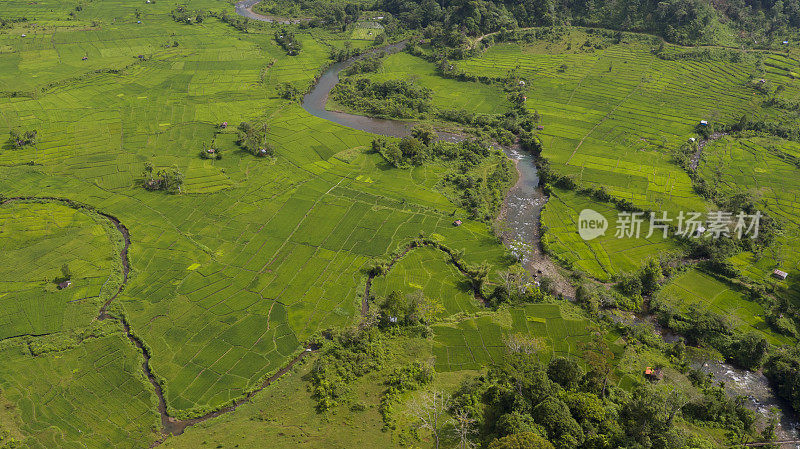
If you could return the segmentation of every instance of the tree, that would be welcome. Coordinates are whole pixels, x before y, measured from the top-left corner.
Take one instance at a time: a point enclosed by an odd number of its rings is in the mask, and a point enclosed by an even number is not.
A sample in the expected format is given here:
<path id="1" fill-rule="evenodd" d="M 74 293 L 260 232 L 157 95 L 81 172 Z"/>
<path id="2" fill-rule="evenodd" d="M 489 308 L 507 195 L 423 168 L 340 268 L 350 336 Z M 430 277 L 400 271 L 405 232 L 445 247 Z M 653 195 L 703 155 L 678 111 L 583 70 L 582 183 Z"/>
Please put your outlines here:
<path id="1" fill-rule="evenodd" d="M 437 134 L 434 129 L 431 125 L 427 123 L 418 124 L 413 127 L 411 131 L 411 136 L 416 139 L 422 142 L 424 145 L 429 146 L 432 142 L 436 140 Z"/>
<path id="2" fill-rule="evenodd" d="M 659 386 L 643 385 L 633 391 L 629 400 L 625 403 L 620 411 L 620 420 L 631 442 L 649 441 L 655 436 L 662 436 L 674 430 L 673 423 L 675 418 L 689 399 L 677 390 L 664 388 Z"/>
<path id="3" fill-rule="evenodd" d="M 583 376 L 583 373 L 578 363 L 571 359 L 563 357 L 555 357 L 549 362 L 547 371 L 548 377 L 566 389 L 573 389 L 576 387 Z"/>
<path id="4" fill-rule="evenodd" d="M 505 270 L 498 273 L 503 283 L 503 285 L 511 296 L 519 295 L 525 292 L 529 279 L 528 273 L 520 265 L 514 265 L 509 270 Z"/>
<path id="5" fill-rule="evenodd" d="M 270 156 L 274 154 L 274 149 L 267 141 L 267 135 L 268 126 L 266 122 L 259 124 L 254 124 L 250 122 L 242 122 L 237 128 L 238 131 L 236 143 L 243 149 L 249 152 L 255 156 Z"/>
<path id="6" fill-rule="evenodd" d="M 472 270 L 470 274 L 471 276 L 471 281 L 474 292 L 480 292 L 484 284 L 488 279 L 490 268 L 489 264 L 484 261 L 479 265 Z"/>
<path id="7" fill-rule="evenodd" d="M 21 133 L 17 130 L 12 130 L 9 132 L 10 136 L 9 140 L 15 148 L 21 148 L 25 146 L 34 145 L 36 144 L 38 135 L 38 131 L 34 130 L 26 131 L 23 133 Z"/>
<path id="8" fill-rule="evenodd" d="M 768 351 L 769 345 L 765 338 L 752 332 L 749 332 L 738 338 L 735 338 L 731 344 L 730 349 L 731 357 L 736 364 L 750 370 L 755 370 L 760 367 Z"/>
<path id="9" fill-rule="evenodd" d="M 568 407 L 564 402 L 554 397 L 549 397 L 535 406 L 532 412 L 535 421 L 546 429 L 550 441 L 556 442 L 556 445 L 560 447 L 576 447 L 583 442 L 585 436 L 581 427 L 572 416 Z"/>
<path id="10" fill-rule="evenodd" d="M 584 359 L 591 368 L 590 372 L 585 376 L 583 381 L 585 389 L 593 390 L 599 393 L 601 398 L 606 396 L 606 392 L 609 378 L 614 369 L 612 362 L 614 358 L 614 354 L 610 349 L 608 344 L 599 331 L 595 330 L 591 333 L 593 337 L 588 341 L 579 345 L 584 354 Z"/>
<path id="11" fill-rule="evenodd" d="M 427 149 L 423 142 L 414 137 L 406 137 L 400 140 L 399 146 L 403 159 L 408 161 L 414 165 L 420 165 L 427 156 Z"/>
<path id="12" fill-rule="evenodd" d="M 68 264 L 64 263 L 61 267 L 61 272 L 64 279 L 67 280 L 71 279 L 71 271 Z"/>
<path id="13" fill-rule="evenodd" d="M 488 447 L 490 449 L 555 449 L 551 443 L 542 437 L 532 432 L 528 432 L 509 435 L 492 441 Z"/>
<path id="14" fill-rule="evenodd" d="M 789 349 L 780 349 L 771 354 L 764 367 L 764 373 L 773 384 L 779 396 L 789 401 L 795 411 L 800 412 L 800 350 L 796 347 Z"/>
<path id="15" fill-rule="evenodd" d="M 291 100 L 295 99 L 299 94 L 298 90 L 293 83 L 289 82 L 284 82 L 279 85 L 278 89 L 278 93 L 279 97 L 284 99 Z"/>
<path id="16" fill-rule="evenodd" d="M 657 291 L 663 278 L 663 273 L 661 265 L 659 261 L 651 258 L 642 270 L 641 277 L 642 293 L 646 295 L 651 295 Z"/>
<path id="17" fill-rule="evenodd" d="M 442 430 L 443 421 L 443 417 L 449 407 L 450 398 L 440 391 L 429 391 L 410 403 L 409 411 L 416 420 L 418 428 L 429 429 L 434 440 L 434 447 L 438 449 L 440 445 L 440 438 Z"/>
<path id="18" fill-rule="evenodd" d="M 423 324 L 429 324 L 433 322 L 439 314 L 445 311 L 444 307 L 440 302 L 425 295 L 421 289 L 407 295 L 408 306 L 407 309 L 407 319 L 413 322 L 417 321 Z"/>
<path id="19" fill-rule="evenodd" d="M 470 439 L 477 432 L 475 428 L 476 420 L 470 417 L 469 413 L 463 409 L 459 409 L 453 412 L 453 418 L 449 421 L 453 427 L 453 432 L 458 441 L 458 449 L 470 449 L 475 447 L 478 445 Z"/>
<path id="20" fill-rule="evenodd" d="M 144 172 L 144 187 L 149 190 L 165 190 L 171 193 L 181 193 L 181 188 L 185 178 L 183 174 L 177 166 L 173 165 L 170 170 L 164 169 L 159 169 L 154 175 L 154 167 L 150 162 L 146 162 Z"/>

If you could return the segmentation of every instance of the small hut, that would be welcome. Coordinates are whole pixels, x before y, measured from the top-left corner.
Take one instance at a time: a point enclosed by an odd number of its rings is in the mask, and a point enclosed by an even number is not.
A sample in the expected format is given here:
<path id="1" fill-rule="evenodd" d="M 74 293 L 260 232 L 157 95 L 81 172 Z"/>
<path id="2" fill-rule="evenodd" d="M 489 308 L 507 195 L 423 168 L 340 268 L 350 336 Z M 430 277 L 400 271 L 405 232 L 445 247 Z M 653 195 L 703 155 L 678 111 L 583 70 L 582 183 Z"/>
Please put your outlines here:
<path id="1" fill-rule="evenodd" d="M 707 120 L 701 120 L 700 123 L 700 125 L 705 126 L 709 125 Z"/>
<path id="2" fill-rule="evenodd" d="M 228 123 L 227 122 L 223 122 L 220 124 L 220 128 L 222 129 L 226 129 L 228 125 Z"/>
<path id="3" fill-rule="evenodd" d="M 213 148 L 209 148 L 206 150 L 208 154 L 215 154 L 216 152 L 217 151 Z"/>
<path id="4" fill-rule="evenodd" d="M 65 289 L 71 286 L 71 282 L 70 280 L 66 280 L 57 284 L 59 290 Z"/>
<path id="5" fill-rule="evenodd" d="M 689 140 L 690 143 L 694 143 L 696 140 L 696 138 L 694 137 L 690 137 Z"/>
<path id="6" fill-rule="evenodd" d="M 89 59 L 87 58 L 89 57 L 85 56 L 83 58 L 82 56 L 82 61 L 85 61 Z"/>
<path id="7" fill-rule="evenodd" d="M 525 86 L 526 84 L 524 80 L 520 80 L 519 83 L 520 86 Z"/>
<path id="8" fill-rule="evenodd" d="M 459 219 L 458 219 L 453 222 L 453 226 L 457 226 L 455 227 L 462 225 L 462 221 Z"/>
<path id="9" fill-rule="evenodd" d="M 663 374 L 661 369 L 657 368 L 647 367 L 644 372 L 644 377 L 651 381 L 659 381 L 663 379 Z"/>
<path id="10" fill-rule="evenodd" d="M 544 128 L 544 126 L 542 125 L 538 125 L 537 128 L 537 130 L 543 130 Z"/>
<path id="11" fill-rule="evenodd" d="M 786 280 L 788 276 L 788 273 L 778 269 L 776 269 L 775 271 L 774 269 L 773 276 L 776 278 L 782 280 Z"/>

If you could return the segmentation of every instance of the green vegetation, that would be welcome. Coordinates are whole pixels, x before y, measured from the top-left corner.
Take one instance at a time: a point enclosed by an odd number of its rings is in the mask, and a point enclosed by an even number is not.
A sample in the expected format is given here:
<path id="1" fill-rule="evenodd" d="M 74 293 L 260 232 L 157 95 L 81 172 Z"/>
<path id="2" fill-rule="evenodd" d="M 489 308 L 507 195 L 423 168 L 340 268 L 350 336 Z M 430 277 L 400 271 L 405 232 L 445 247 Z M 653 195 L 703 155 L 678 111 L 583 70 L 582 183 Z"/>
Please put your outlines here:
<path id="1" fill-rule="evenodd" d="M 354 80 L 350 78 L 344 78 L 334 89 L 331 94 L 337 103 L 356 111 L 360 111 L 372 116 L 399 118 L 411 118 L 428 111 L 430 107 L 430 100 L 432 93 L 429 89 L 417 87 L 412 83 L 400 80 L 388 81 L 380 83 L 373 83 L 368 79 L 363 79 Z"/>
<path id="2" fill-rule="evenodd" d="M 87 324 L 96 316 L 101 305 L 115 293 L 121 282 L 121 269 L 115 239 L 121 239 L 116 229 L 104 218 L 88 210 L 78 210 L 58 202 L 9 201 L 0 205 L 0 243 L 3 249 L 0 258 L 0 289 L 3 293 L 0 320 L 0 339 L 23 335 L 38 335 L 73 329 Z M 59 288 L 58 284 L 67 280 L 71 281 L 69 287 Z"/>
<path id="3" fill-rule="evenodd" d="M 797 249 L 800 245 L 798 233 L 796 193 L 800 190 L 796 175 L 799 168 L 793 158 L 800 154 L 799 144 L 772 137 L 745 134 L 738 138 L 724 137 L 706 147 L 699 171 L 711 189 L 724 197 L 743 191 L 766 213 L 777 221 L 781 229 L 774 244 L 762 250 L 743 252 L 732 257 L 731 262 L 740 273 L 754 282 L 763 283 L 769 288 L 785 294 L 796 302 L 800 300 L 800 291 L 795 281 L 781 282 L 770 279 L 773 270 L 777 268 L 787 271 L 796 270 L 800 261 L 797 256 Z"/>
<path id="4" fill-rule="evenodd" d="M 542 221 L 544 225 L 543 245 L 552 256 L 574 270 L 579 270 L 594 278 L 606 281 L 623 274 L 634 271 L 656 254 L 666 254 L 679 250 L 680 246 L 672 239 L 664 239 L 662 230 L 654 230 L 650 236 L 649 218 L 641 225 L 640 238 L 626 236 L 618 237 L 615 225 L 620 210 L 613 205 L 596 200 L 576 192 L 555 188 L 550 191 L 550 198 L 542 214 Z M 585 209 L 591 209 L 598 212 L 608 220 L 609 226 L 604 235 L 589 241 L 583 240 L 578 233 L 578 220 L 580 212 Z"/>
<path id="5" fill-rule="evenodd" d="M 434 351 L 437 371 L 448 371 L 468 369 L 479 369 L 488 363 L 501 361 L 508 345 L 515 340 L 530 341 L 533 349 L 544 363 L 555 355 L 579 355 L 581 345 L 589 341 L 588 322 L 579 318 L 563 317 L 561 308 L 556 304 L 532 304 L 524 307 L 514 307 L 494 314 L 463 320 L 454 325 L 444 324 L 432 326 L 435 337 Z"/>
<path id="6" fill-rule="evenodd" d="M 5 401 L 4 406 L 18 416 L 20 432 L 25 435 L 20 440 L 24 447 L 38 448 L 57 447 L 69 448 L 88 447 L 100 448 L 114 446 L 143 447 L 153 442 L 160 423 L 152 388 L 141 370 L 141 357 L 117 327 L 109 326 L 97 328 L 75 347 L 32 356 L 28 349 L 28 345 L 45 343 L 46 337 L 5 340 L 0 349 L 4 362 L 0 370 L 0 383 Z"/>
<path id="7" fill-rule="evenodd" d="M 411 251 L 395 264 L 385 276 L 375 278 L 372 283 L 372 293 L 377 297 L 385 297 L 394 291 L 409 295 L 421 292 L 424 296 L 438 302 L 443 308 L 443 314 L 452 315 L 460 312 L 471 313 L 480 310 L 481 306 L 474 298 L 471 286 L 467 278 L 449 261 L 449 257 L 441 251 L 430 248 L 420 248 Z"/>
<path id="8" fill-rule="evenodd" d="M 779 335 L 770 328 L 768 313 L 761 305 L 739 291 L 712 276 L 696 270 L 688 270 L 672 279 L 659 293 L 659 301 L 663 303 L 663 307 L 667 307 L 678 313 L 688 314 L 692 311 L 705 310 L 724 317 L 728 322 L 727 326 L 740 332 L 748 332 L 755 333 L 764 338 L 772 344 L 778 345 L 790 343 L 794 340 Z"/>
<path id="9" fill-rule="evenodd" d="M 234 409 L 160 442 L 165 447 L 340 447 L 458 447 L 629 448 L 716 447 L 759 441 L 756 416 L 689 365 L 700 347 L 750 370 L 761 369 L 797 409 L 797 260 L 796 215 L 800 70 L 795 51 L 678 47 L 653 36 L 618 31 L 651 32 L 674 42 L 772 46 L 795 20 L 794 5 L 715 8 L 703 0 L 674 0 L 656 4 L 469 1 L 263 1 L 253 8 L 262 13 L 304 19 L 292 24 L 245 20 L 222 0 L 60 4 L 6 1 L 0 31 L 0 125 L 10 136 L 0 152 L 0 360 L 0 447 L 144 447 L 162 440 L 160 419 L 201 418 L 235 403 Z M 612 221 L 618 211 L 702 211 L 733 206 L 764 209 L 770 220 L 763 239 L 748 243 L 695 243 L 653 236 L 617 239 L 613 227 L 594 241 L 579 239 L 576 220 L 581 210 L 591 207 Z M 516 178 L 513 162 L 496 146 L 517 144 L 536 156 L 548 202 L 541 215 L 544 249 L 562 266 L 524 272 L 546 258 L 519 261 L 500 244 L 504 225 L 495 221 Z M 409 51 L 388 55 L 379 49 L 350 67 L 331 95 L 330 109 L 418 121 L 406 138 L 383 138 L 312 116 L 298 104 L 325 67 L 383 44 L 407 39 Z M 685 339 L 666 344 L 650 324 L 632 321 L 631 312 L 649 311 Z M 555 298 L 550 290 L 575 291 L 575 305 Z M 768 278 L 776 267 L 793 272 L 785 282 Z M 570 22 L 615 30 L 553 26 Z M 166 415 L 158 416 L 162 393 Z"/>

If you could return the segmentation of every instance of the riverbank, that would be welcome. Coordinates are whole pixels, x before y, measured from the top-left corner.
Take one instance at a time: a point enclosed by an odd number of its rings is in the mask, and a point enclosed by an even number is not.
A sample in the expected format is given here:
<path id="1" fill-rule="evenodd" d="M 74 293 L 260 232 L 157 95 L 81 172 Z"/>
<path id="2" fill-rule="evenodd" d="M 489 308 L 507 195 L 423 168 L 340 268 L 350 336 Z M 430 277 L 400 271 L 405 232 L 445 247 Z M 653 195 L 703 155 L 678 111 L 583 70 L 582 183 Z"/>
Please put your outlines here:
<path id="1" fill-rule="evenodd" d="M 293 18 L 268 15 L 264 15 L 253 11 L 253 7 L 262 0 L 245 0 L 238 2 L 235 6 L 236 13 L 249 19 L 254 20 L 272 23 L 289 24 L 297 24 L 311 20 L 311 18 Z"/>

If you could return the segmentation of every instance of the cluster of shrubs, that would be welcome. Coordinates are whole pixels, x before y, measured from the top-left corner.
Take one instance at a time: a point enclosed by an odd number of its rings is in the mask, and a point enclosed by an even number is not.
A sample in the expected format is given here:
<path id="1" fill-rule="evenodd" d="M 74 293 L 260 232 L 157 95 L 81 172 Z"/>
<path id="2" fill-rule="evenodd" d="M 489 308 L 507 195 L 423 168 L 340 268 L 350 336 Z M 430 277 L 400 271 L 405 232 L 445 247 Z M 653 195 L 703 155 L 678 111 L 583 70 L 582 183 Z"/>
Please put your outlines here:
<path id="1" fill-rule="evenodd" d="M 294 56 L 299 55 L 302 49 L 302 44 L 295 36 L 293 31 L 282 28 L 276 31 L 274 36 L 277 43 L 286 51 L 287 55 Z"/>
<path id="2" fill-rule="evenodd" d="M 182 185 L 184 181 L 184 176 L 177 166 L 174 166 L 169 169 L 163 168 L 156 170 L 150 162 L 146 162 L 143 177 L 143 187 L 148 190 L 155 191 L 165 191 L 169 193 L 180 193 Z"/>
<path id="3" fill-rule="evenodd" d="M 257 157 L 266 157 L 274 155 L 274 147 L 268 143 L 266 134 L 267 130 L 267 123 L 257 124 L 250 122 L 241 122 L 237 128 L 237 138 L 236 142 L 239 147 Z"/>
<path id="4" fill-rule="evenodd" d="M 9 134 L 10 134 L 9 141 L 13 147 L 17 148 L 21 148 L 27 146 L 31 146 L 36 144 L 38 136 L 38 131 L 32 130 L 21 132 L 15 129 L 12 129 Z"/>
<path id="5" fill-rule="evenodd" d="M 362 49 L 358 48 L 353 48 L 351 43 L 347 41 L 342 48 L 332 46 L 330 50 L 329 57 L 332 60 L 336 62 L 342 62 L 354 57 L 356 57 L 362 54 Z"/>
<path id="6" fill-rule="evenodd" d="M 382 66 L 382 58 L 386 55 L 384 51 L 377 54 L 367 56 L 362 59 L 356 61 L 343 72 L 349 76 L 357 74 L 378 72 Z"/>
<path id="7" fill-rule="evenodd" d="M 382 82 L 374 82 L 365 78 L 345 78 L 336 85 L 332 91 L 333 99 L 340 104 L 376 117 L 399 118 L 412 118 L 428 112 L 431 106 L 432 92 L 429 88 L 416 86 L 411 82 L 400 80 L 390 80 Z"/>
<path id="8" fill-rule="evenodd" d="M 191 11 L 184 6 L 180 5 L 171 11 L 171 16 L 174 21 L 181 23 L 194 24 L 198 24 L 203 23 L 204 19 L 207 17 L 208 13 L 202 9 L 198 10 Z"/>

